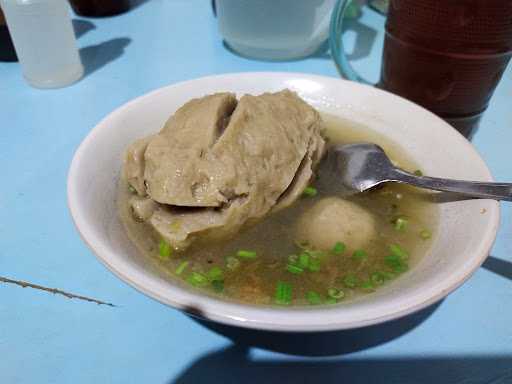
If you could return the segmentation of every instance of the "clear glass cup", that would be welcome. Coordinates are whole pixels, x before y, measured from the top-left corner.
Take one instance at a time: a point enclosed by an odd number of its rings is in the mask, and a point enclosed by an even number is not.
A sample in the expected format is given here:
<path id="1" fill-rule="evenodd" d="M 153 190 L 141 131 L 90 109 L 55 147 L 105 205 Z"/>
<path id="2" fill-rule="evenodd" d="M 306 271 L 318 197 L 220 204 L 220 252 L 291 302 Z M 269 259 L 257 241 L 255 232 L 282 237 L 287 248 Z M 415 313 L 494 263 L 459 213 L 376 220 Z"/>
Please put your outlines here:
<path id="1" fill-rule="evenodd" d="M 305 1 L 289 0 L 216 0 L 216 11 L 218 19 L 220 32 L 228 46 L 241 55 L 253 58 L 268 60 L 286 60 L 302 58 L 312 54 L 327 40 L 328 36 L 330 16 L 334 5 L 335 0 L 309 0 Z"/>

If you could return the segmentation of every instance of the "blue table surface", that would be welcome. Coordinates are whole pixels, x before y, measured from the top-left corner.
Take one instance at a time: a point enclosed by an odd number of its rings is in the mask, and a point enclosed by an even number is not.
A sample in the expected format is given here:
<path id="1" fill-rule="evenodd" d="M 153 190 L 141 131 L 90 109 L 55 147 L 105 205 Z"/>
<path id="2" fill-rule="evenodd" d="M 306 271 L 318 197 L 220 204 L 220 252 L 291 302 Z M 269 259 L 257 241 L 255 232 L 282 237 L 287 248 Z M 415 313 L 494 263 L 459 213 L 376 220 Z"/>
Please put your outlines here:
<path id="1" fill-rule="evenodd" d="M 0 191 L 0 276 L 46 286 L 114 303 L 117 307 L 104 306 L 7 283 L 0 283 L 0 383 L 235 383 L 286 382 L 485 383 L 512 383 L 512 268 L 511 207 L 505 203 L 502 207 L 502 225 L 490 257 L 468 282 L 436 307 L 428 318 L 398 338 L 356 352 L 328 357 L 302 357 L 255 348 L 246 349 L 207 329 L 180 312 L 150 299 L 123 283 L 101 265 L 81 240 L 72 223 L 66 204 L 66 176 L 73 153 L 81 141 L 102 117 L 130 99 L 167 84 L 212 74 L 247 71 L 296 71 L 338 77 L 328 54 L 319 54 L 305 60 L 286 62 L 261 62 L 240 57 L 224 48 L 208 0 L 142 0 L 128 13 L 117 17 L 100 19 L 73 19 L 87 75 L 71 87 L 54 90 L 35 90 L 24 83 L 18 63 L 0 63 L 0 161 L 3 173 Z M 512 70 L 509 66 L 473 141 L 498 180 L 512 181 L 511 153 L 512 135 Z M 344 37 L 356 68 L 371 80 L 378 77 L 382 37 L 382 18 L 366 10 L 363 17 L 351 25 Z"/>

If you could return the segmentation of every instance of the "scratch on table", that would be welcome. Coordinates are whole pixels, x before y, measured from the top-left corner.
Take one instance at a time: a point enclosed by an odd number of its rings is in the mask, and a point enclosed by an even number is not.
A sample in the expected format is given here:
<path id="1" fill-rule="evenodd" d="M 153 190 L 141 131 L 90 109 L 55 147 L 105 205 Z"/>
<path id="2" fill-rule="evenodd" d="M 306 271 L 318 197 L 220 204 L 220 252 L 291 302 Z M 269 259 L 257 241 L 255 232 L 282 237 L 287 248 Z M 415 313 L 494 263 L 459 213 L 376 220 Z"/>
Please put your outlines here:
<path id="1" fill-rule="evenodd" d="M 44 291 L 55 294 L 61 295 L 66 297 L 70 299 L 76 299 L 85 301 L 95 303 L 99 305 L 106 305 L 112 307 L 117 307 L 114 304 L 106 302 L 101 301 L 96 299 L 67 292 L 59 289 L 46 287 L 39 285 L 23 281 L 15 280 L 3 277 L 0 276 L 0 282 L 17 285 L 26 288 L 31 288 Z"/>

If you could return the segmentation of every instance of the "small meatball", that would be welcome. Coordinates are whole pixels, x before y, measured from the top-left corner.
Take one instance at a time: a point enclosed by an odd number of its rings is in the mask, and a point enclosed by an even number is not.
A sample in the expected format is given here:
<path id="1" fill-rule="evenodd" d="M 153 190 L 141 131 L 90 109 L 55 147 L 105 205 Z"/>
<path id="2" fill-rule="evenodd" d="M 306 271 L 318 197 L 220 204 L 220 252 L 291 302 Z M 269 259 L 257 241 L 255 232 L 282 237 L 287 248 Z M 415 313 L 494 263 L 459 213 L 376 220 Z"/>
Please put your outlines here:
<path id="1" fill-rule="evenodd" d="M 376 236 L 376 229 L 375 220 L 371 213 L 355 203 L 334 197 L 329 197 L 321 200 L 305 212 L 298 221 L 296 231 L 297 240 L 301 242 L 306 241 L 315 249 L 328 250 L 332 248 L 336 242 L 343 242 L 351 250 L 363 248 L 367 245 L 372 238 Z"/>

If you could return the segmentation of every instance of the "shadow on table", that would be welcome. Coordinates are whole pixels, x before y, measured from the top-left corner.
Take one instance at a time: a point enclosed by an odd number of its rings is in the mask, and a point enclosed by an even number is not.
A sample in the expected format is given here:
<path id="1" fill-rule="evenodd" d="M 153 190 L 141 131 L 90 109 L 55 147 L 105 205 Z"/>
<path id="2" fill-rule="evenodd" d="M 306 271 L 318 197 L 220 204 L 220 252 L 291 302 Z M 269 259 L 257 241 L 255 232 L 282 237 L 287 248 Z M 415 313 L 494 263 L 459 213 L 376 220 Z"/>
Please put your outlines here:
<path id="1" fill-rule="evenodd" d="M 194 318 L 198 322 L 207 328 L 228 338 L 237 344 L 253 347 L 257 347 L 269 350 L 293 355 L 312 356 L 330 356 L 351 353 L 382 344 L 399 337 L 412 330 L 428 318 L 438 307 L 441 303 L 437 303 L 423 310 L 399 319 L 376 325 L 355 329 L 338 331 L 302 333 L 264 331 L 230 326 Z"/>
<path id="2" fill-rule="evenodd" d="M 344 383 L 357 384 L 380 383 L 405 383 L 424 384 L 441 383 L 445 384 L 512 383 L 512 356 L 499 356 L 487 357 L 473 356 L 469 357 L 457 356 L 414 358 L 354 359 L 344 358 L 336 360 L 283 361 L 275 360 L 252 360 L 248 349 L 241 346 L 234 345 L 205 355 L 194 362 L 174 380 L 167 384 L 212 383 L 275 384 L 292 383 L 310 383 L 335 384 Z"/>
<path id="3" fill-rule="evenodd" d="M 88 32 L 96 28 L 95 24 L 89 21 L 82 19 L 72 19 L 72 25 L 77 39 L 84 35 Z"/>
<path id="4" fill-rule="evenodd" d="M 141 6 L 150 1 L 148 0 L 131 0 L 130 2 L 132 10 Z"/>
<path id="5" fill-rule="evenodd" d="M 131 43 L 131 39 L 126 37 L 118 37 L 95 45 L 91 45 L 80 49 L 79 51 L 84 69 L 84 77 L 89 75 L 122 56 L 126 47 Z M 90 31 L 96 29 L 96 25 L 88 20 L 80 19 L 73 19 L 72 22 L 73 28 L 77 39 L 81 37 Z M 140 5 L 148 0 L 138 0 L 133 3 Z"/>
<path id="6" fill-rule="evenodd" d="M 497 258 L 493 256 L 489 256 L 483 264 L 482 267 L 492 272 L 510 280 L 512 280 L 512 262 Z"/>
<path id="7" fill-rule="evenodd" d="M 481 383 L 504 384 L 512 383 L 512 356 L 503 355 L 487 356 L 452 356 L 363 359 L 341 357 L 337 359 L 294 360 L 253 360 L 250 355 L 250 347 L 257 347 L 297 355 L 320 356 L 339 355 L 357 351 L 381 344 L 401 336 L 415 328 L 429 317 L 438 308 L 439 303 L 404 318 L 381 324 L 353 330 L 309 334 L 268 332 L 230 327 L 202 320 L 194 319 L 206 327 L 231 339 L 235 343 L 225 348 L 206 354 L 195 361 L 175 379 L 167 384 L 178 384 L 208 382 L 215 383 L 237 383 L 250 384 L 254 383 L 277 384 L 292 382 L 307 383 L 311 382 L 324 384 L 349 382 L 353 384 L 382 383 L 402 383 L 429 384 L 439 382 L 446 384 L 477 384 Z M 512 278 L 512 263 L 489 255 L 482 267 L 511 280 Z"/>
<path id="8" fill-rule="evenodd" d="M 80 49 L 80 53 L 85 72 L 83 77 L 85 77 L 100 69 L 109 63 L 120 57 L 124 53 L 124 49 L 130 44 L 131 38 L 121 37 L 109 40 L 96 45 L 88 46 Z"/>

